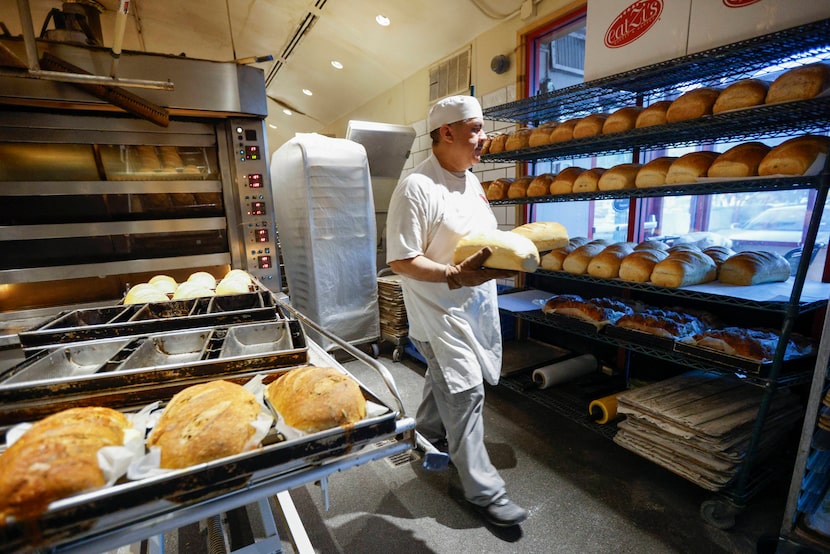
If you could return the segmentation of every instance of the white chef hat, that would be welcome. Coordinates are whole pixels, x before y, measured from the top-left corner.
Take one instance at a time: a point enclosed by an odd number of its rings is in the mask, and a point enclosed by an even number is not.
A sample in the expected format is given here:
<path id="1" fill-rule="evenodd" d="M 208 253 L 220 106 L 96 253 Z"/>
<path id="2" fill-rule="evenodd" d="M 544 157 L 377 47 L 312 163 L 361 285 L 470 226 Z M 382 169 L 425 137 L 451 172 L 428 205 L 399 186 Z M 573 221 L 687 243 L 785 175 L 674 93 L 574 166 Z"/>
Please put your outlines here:
<path id="1" fill-rule="evenodd" d="M 428 114 L 428 131 L 431 132 L 445 124 L 449 124 L 472 118 L 483 118 L 483 111 L 478 101 L 475 97 L 466 95 L 458 95 L 444 98 L 433 105 Z"/>

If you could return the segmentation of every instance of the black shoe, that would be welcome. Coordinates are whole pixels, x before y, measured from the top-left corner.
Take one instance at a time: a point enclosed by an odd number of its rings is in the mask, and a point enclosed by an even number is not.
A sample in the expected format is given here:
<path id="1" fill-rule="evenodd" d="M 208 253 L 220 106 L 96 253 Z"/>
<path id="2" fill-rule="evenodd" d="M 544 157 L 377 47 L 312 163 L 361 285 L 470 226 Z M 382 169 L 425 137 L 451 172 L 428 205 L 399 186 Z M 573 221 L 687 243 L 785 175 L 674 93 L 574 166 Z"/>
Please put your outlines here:
<path id="1" fill-rule="evenodd" d="M 503 495 L 486 506 L 481 506 L 475 505 L 476 510 L 483 516 L 485 520 L 493 525 L 501 527 L 509 527 L 517 525 L 526 520 L 528 516 L 528 512 L 510 500 L 507 495 Z"/>

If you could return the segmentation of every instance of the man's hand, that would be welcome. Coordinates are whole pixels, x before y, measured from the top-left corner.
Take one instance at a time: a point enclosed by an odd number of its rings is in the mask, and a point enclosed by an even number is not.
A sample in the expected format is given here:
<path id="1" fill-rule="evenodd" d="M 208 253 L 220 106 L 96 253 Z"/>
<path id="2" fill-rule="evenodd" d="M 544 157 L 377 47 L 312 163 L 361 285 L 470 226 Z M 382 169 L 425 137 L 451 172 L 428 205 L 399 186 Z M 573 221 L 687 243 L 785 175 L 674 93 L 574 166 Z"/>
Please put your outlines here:
<path id="1" fill-rule="evenodd" d="M 459 263 L 454 265 L 447 265 L 445 272 L 447 282 L 450 289 L 456 289 L 466 286 L 478 286 L 492 279 L 502 279 L 514 276 L 516 272 L 505 270 L 483 268 L 483 264 L 492 252 L 489 247 L 485 247 L 480 250 Z"/>

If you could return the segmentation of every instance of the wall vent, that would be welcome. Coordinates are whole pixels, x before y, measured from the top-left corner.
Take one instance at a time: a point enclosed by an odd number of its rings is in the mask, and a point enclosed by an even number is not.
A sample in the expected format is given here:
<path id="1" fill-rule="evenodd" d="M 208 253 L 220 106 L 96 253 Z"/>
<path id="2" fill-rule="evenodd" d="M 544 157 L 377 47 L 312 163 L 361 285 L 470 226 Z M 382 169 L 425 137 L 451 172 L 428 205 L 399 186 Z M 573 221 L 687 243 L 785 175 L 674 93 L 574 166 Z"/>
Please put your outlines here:
<path id="1" fill-rule="evenodd" d="M 470 86 L 471 46 L 459 53 L 434 65 L 429 68 L 429 101 L 433 102 L 444 97 L 455 94 L 469 94 Z"/>

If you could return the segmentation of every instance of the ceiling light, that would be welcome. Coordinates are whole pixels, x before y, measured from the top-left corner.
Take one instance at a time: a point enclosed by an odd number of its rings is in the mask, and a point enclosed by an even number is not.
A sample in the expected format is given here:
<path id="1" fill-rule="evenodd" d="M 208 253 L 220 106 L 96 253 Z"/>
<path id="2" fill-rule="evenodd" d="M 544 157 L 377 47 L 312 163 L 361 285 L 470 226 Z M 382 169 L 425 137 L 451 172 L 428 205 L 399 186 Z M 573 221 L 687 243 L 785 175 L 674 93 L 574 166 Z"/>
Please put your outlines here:
<path id="1" fill-rule="evenodd" d="M 273 129 L 278 129 L 277 125 L 270 123 L 269 122 L 268 126 Z"/>
<path id="2" fill-rule="evenodd" d="M 311 90 L 303 88 L 302 91 L 305 95 L 310 96 L 314 95 L 313 94 Z"/>
<path id="3" fill-rule="evenodd" d="M 282 110 L 284 114 L 289 116 L 292 115 L 292 111 L 286 108 Z"/>
<path id="4" fill-rule="evenodd" d="M 336 60 L 332 60 L 331 63 L 332 66 L 336 69 L 343 69 L 343 67 L 344 67 L 342 63 Z"/>
<path id="5" fill-rule="evenodd" d="M 381 14 L 380 14 L 375 17 L 377 23 L 382 26 L 389 26 L 391 22 L 389 18 Z"/>

